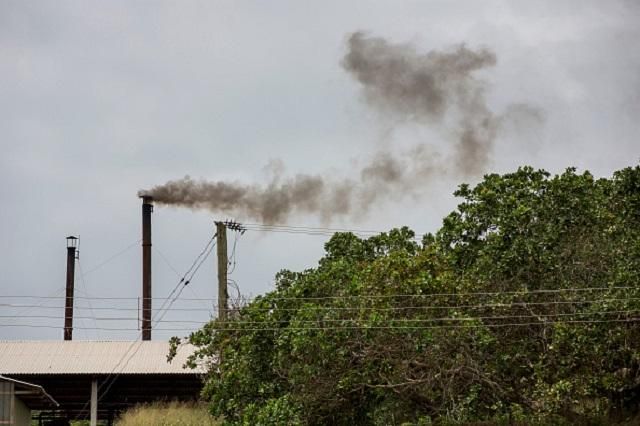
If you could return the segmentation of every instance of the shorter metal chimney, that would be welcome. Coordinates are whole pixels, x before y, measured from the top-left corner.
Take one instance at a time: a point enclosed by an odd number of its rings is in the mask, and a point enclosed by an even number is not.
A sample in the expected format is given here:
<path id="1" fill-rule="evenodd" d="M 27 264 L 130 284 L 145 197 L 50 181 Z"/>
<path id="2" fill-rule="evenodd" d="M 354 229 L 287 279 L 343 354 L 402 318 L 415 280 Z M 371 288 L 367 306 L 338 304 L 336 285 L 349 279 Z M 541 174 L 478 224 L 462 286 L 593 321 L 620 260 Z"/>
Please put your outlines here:
<path id="1" fill-rule="evenodd" d="M 74 236 L 70 236 L 66 238 L 67 242 L 67 264 L 66 287 L 64 333 L 64 340 L 72 340 L 73 326 L 74 286 L 75 262 L 77 255 L 77 247 L 78 239 Z"/>

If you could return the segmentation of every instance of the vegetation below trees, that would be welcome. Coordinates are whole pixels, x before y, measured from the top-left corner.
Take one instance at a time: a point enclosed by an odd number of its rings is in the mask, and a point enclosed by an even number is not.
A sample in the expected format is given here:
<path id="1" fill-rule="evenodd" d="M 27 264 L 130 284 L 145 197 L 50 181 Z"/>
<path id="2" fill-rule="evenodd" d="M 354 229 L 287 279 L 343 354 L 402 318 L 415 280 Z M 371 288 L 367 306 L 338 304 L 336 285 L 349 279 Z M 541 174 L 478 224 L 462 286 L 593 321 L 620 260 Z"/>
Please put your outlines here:
<path id="1" fill-rule="evenodd" d="M 640 392 L 640 167 L 623 169 L 604 180 L 570 169 L 558 176 L 526 167 L 507 175 L 488 175 L 476 186 L 461 185 L 455 195 L 463 199 L 458 208 L 444 219 L 441 229 L 416 241 L 413 231 L 403 227 L 365 240 L 349 233 L 336 233 L 325 245 L 326 252 L 317 267 L 302 272 L 282 271 L 276 276 L 276 290 L 254 299 L 224 322 L 213 321 L 188 339 L 200 349 L 192 363 L 207 357 L 219 357 L 221 363 L 210 370 L 203 393 L 213 414 L 229 424 L 464 424 L 484 421 L 499 424 L 600 424 L 627 421 L 637 412 Z"/>
<path id="2" fill-rule="evenodd" d="M 170 403 L 157 403 L 137 406 L 124 412 L 119 418 L 115 424 L 119 426 L 146 426 L 150 425 L 165 426 L 214 426 L 219 425 L 208 412 L 205 406 L 185 403 L 172 402 Z"/>

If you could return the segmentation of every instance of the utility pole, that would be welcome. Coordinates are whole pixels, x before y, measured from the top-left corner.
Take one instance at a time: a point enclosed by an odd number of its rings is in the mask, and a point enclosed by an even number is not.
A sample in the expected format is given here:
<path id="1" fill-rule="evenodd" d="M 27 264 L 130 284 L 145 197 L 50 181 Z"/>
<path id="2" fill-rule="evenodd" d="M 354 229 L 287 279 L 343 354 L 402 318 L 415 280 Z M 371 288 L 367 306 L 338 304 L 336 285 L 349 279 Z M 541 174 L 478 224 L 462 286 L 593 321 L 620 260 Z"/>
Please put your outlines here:
<path id="1" fill-rule="evenodd" d="M 226 320 L 228 307 L 227 273 L 228 261 L 227 248 L 226 225 L 223 221 L 216 222 L 217 244 L 218 279 L 218 319 L 223 321 Z"/>
<path id="2" fill-rule="evenodd" d="M 73 326 L 73 316 L 74 294 L 74 285 L 75 265 L 77 244 L 78 238 L 73 236 L 66 237 L 67 243 L 67 263 L 66 286 L 64 331 L 64 341 L 72 340 Z"/>

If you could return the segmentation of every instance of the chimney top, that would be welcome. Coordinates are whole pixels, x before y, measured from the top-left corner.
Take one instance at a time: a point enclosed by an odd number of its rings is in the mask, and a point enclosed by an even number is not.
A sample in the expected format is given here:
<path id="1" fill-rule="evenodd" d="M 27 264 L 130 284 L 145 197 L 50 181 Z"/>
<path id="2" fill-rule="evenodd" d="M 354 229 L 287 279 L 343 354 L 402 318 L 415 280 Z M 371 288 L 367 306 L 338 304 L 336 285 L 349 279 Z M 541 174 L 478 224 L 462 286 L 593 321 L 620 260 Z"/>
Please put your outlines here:
<path id="1" fill-rule="evenodd" d="M 138 196 L 143 200 L 143 204 L 152 204 L 153 200 L 153 197 L 150 195 L 146 194 L 142 194 Z"/>

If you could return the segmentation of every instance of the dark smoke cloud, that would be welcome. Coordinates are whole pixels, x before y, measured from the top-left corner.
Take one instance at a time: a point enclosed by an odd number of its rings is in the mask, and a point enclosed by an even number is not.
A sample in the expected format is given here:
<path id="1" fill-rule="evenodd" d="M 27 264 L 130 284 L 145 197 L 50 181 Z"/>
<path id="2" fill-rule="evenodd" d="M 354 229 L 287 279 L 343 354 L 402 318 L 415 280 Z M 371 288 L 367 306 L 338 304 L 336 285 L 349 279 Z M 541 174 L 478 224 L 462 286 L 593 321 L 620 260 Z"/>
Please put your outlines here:
<path id="1" fill-rule="evenodd" d="M 192 179 L 187 176 L 181 179 L 171 181 L 147 191 L 141 191 L 140 195 L 151 195 L 156 203 L 171 205 L 178 205 L 195 209 L 208 209 L 215 212 L 233 212 L 247 217 L 256 218 L 268 223 L 276 223 L 284 221 L 290 213 L 295 211 L 303 213 L 319 213 L 323 216 L 329 215 L 330 206 L 322 203 L 333 195 L 338 198 L 338 194 L 330 194 L 323 178 L 318 176 L 304 175 L 299 175 L 282 181 L 279 176 L 273 178 L 267 186 L 247 185 L 235 182 L 212 182 Z M 351 206 L 347 204 L 343 207 L 347 212 Z"/>
<path id="2" fill-rule="evenodd" d="M 384 113 L 420 123 L 441 125 L 448 114 L 456 117 L 457 128 L 451 130 L 455 139 L 455 166 L 464 174 L 477 174 L 484 170 L 497 132 L 498 120 L 487 106 L 484 94 L 484 85 L 473 76 L 473 72 L 496 64 L 496 55 L 488 49 L 473 50 L 461 45 L 449 51 L 431 51 L 425 54 L 419 54 L 412 45 L 392 44 L 381 38 L 369 37 L 357 31 L 348 40 L 349 50 L 341 65 L 362 84 L 367 102 Z"/>
<path id="3" fill-rule="evenodd" d="M 183 206 L 196 209 L 204 208 L 218 213 L 235 214 L 269 223 L 283 223 L 292 214 L 298 213 L 318 215 L 325 223 L 337 216 L 364 214 L 378 201 L 419 194 L 421 188 L 436 174 L 450 173 L 472 175 L 480 174 L 486 167 L 500 121 L 488 108 L 485 100 L 483 83 L 473 76 L 474 72 L 496 64 L 496 55 L 488 49 L 473 50 L 461 45 L 447 51 L 432 51 L 425 54 L 418 53 L 413 46 L 392 44 L 381 38 L 368 37 L 361 33 L 354 33 L 348 40 L 348 51 L 341 64 L 362 86 L 367 102 L 382 113 L 421 124 L 437 126 L 446 130 L 453 144 L 452 151 L 453 158 L 443 161 L 440 154 L 427 144 L 418 144 L 404 153 L 389 149 L 375 153 L 355 177 L 340 180 L 333 177 L 301 174 L 291 177 L 283 177 L 283 168 L 272 168 L 272 175 L 267 185 L 258 185 L 219 181 L 213 182 L 182 178 L 139 193 L 153 196 L 156 203 Z"/>
<path id="4" fill-rule="evenodd" d="M 373 204 L 381 199 L 391 199 L 414 191 L 414 184 L 409 181 L 424 172 L 412 166 L 413 160 L 408 156 L 415 156 L 417 152 L 413 151 L 397 155 L 379 153 L 371 162 L 362 169 L 358 178 L 337 180 L 327 176 L 300 174 L 290 177 L 283 177 L 284 170 L 272 171 L 273 175 L 266 185 L 245 184 L 238 182 L 209 181 L 192 179 L 188 176 L 145 190 L 139 191 L 139 195 L 150 195 L 157 204 L 182 206 L 194 209 L 206 209 L 216 213 L 237 214 L 243 217 L 256 219 L 269 224 L 286 222 L 289 216 L 294 213 L 318 215 L 322 221 L 327 223 L 337 216 L 366 214 Z"/>

